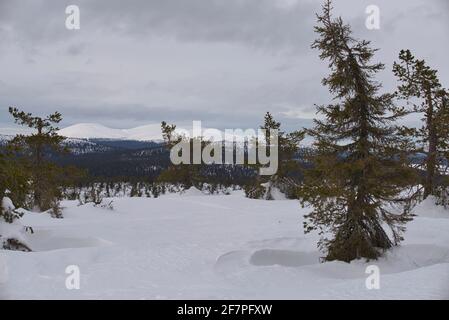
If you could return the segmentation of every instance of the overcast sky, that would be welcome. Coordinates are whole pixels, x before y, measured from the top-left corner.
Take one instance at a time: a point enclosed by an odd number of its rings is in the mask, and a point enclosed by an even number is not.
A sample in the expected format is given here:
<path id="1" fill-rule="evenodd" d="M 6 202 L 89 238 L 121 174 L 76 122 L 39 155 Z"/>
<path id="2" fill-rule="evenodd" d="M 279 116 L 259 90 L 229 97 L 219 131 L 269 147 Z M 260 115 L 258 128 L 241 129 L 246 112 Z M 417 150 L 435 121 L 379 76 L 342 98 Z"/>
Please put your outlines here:
<path id="1" fill-rule="evenodd" d="M 310 0 L 72 0 L 0 0 L 0 127 L 13 126 L 7 111 L 8 106 L 17 106 L 27 111 L 42 115 L 58 110 L 65 116 L 61 127 L 81 122 L 95 122 L 118 128 L 127 128 L 166 120 L 180 124 L 201 119 L 205 126 L 220 128 L 254 128 L 260 123 L 266 111 L 270 111 L 290 129 L 307 124 L 315 114 L 314 104 L 327 103 L 330 97 L 319 81 L 327 74 L 326 63 L 318 60 L 318 52 L 310 48 L 314 36 L 315 13 L 320 10 L 321 1 Z M 357 37 L 371 40 L 380 50 L 376 58 L 386 64 L 386 69 L 378 78 L 383 81 L 386 90 L 392 90 L 396 83 L 390 69 L 400 49 L 408 48 L 440 71 L 440 78 L 445 86 L 449 88 L 449 0 L 334 0 L 335 14 L 340 15 L 351 24 Z M 71 4 L 79 5 L 81 15 L 81 29 L 74 31 L 65 29 L 65 7 Z M 368 30 L 365 26 L 365 9 L 371 3 L 380 7 L 381 30 Z"/>

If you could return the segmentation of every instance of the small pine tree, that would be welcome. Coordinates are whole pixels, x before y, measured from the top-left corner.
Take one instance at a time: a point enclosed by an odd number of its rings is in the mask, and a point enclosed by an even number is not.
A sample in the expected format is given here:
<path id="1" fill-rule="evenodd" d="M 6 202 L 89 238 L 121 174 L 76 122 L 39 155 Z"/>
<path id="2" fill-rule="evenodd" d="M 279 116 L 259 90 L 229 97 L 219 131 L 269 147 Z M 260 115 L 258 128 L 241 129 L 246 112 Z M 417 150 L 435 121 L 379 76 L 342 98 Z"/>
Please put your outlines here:
<path id="1" fill-rule="evenodd" d="M 182 163 L 178 165 L 169 165 L 169 167 L 161 172 L 157 180 L 159 182 L 177 184 L 181 184 L 183 188 L 187 189 L 198 184 L 201 179 L 200 173 L 201 171 L 201 164 L 193 164 L 193 148 L 194 138 L 189 139 L 176 133 L 176 125 L 168 125 L 164 120 L 161 124 L 162 133 L 166 149 L 170 151 L 174 146 L 184 140 L 186 143 L 190 143 L 190 163 L 188 164 Z M 202 142 L 202 146 L 204 146 L 205 142 Z"/>
<path id="2" fill-rule="evenodd" d="M 441 200 L 445 192 L 444 180 L 445 180 L 440 169 L 448 160 L 449 146 L 449 107 L 447 102 L 449 94 L 442 86 L 438 78 L 437 70 L 429 68 L 425 61 L 415 58 L 409 50 L 402 50 L 399 55 L 399 62 L 394 63 L 393 71 L 400 83 L 397 93 L 399 97 L 407 100 L 412 106 L 412 112 L 419 113 L 424 115 L 423 119 L 424 123 L 422 127 L 418 129 L 414 128 L 407 128 L 404 132 L 412 137 L 416 143 L 415 152 L 425 153 L 426 157 L 422 166 L 424 170 L 424 178 L 421 182 L 422 188 L 422 198 L 424 199 L 431 195 L 435 196 Z"/>
<path id="3" fill-rule="evenodd" d="M 245 189 L 246 196 L 250 198 L 264 198 L 268 200 L 272 200 L 271 191 L 272 186 L 278 188 L 290 197 L 296 197 L 296 188 L 299 181 L 297 178 L 301 170 L 299 162 L 294 159 L 295 154 L 299 151 L 299 143 L 304 139 L 304 131 L 295 131 L 287 134 L 280 130 L 282 124 L 276 121 L 269 111 L 264 115 L 264 123 L 260 128 L 266 131 L 265 141 L 265 145 L 269 151 L 270 143 L 270 130 L 278 130 L 278 169 L 275 175 L 269 176 L 257 176 L 253 184 L 247 185 Z M 257 169 L 261 166 L 257 164 L 249 166 L 253 168 Z"/>
<path id="4" fill-rule="evenodd" d="M 151 190 L 152 193 L 154 198 L 158 198 L 160 194 L 160 189 L 157 184 L 153 184 Z"/>
<path id="5" fill-rule="evenodd" d="M 161 123 L 161 128 L 163 139 L 167 147 L 168 148 L 172 148 L 175 144 L 179 142 L 179 137 L 177 137 L 175 132 L 176 128 L 176 125 L 171 125 L 167 124 L 164 120 Z"/>
<path id="6" fill-rule="evenodd" d="M 381 63 L 369 64 L 376 50 L 369 48 L 369 41 L 358 41 L 352 37 L 350 27 L 339 18 L 335 19 L 331 17 L 331 2 L 327 1 L 323 7 L 323 13 L 317 16 L 319 25 L 314 28 L 319 37 L 311 47 L 321 50 L 320 58 L 328 61 L 332 73 L 322 81 L 335 96 L 336 104 L 318 106 L 319 112 L 324 116 L 324 120 L 315 120 L 315 127 L 307 131 L 315 140 L 316 154 L 313 158 L 313 167 L 306 172 L 304 184 L 300 188 L 302 205 L 311 205 L 314 210 L 305 216 L 305 232 L 319 229 L 321 238 L 318 246 L 326 252 L 325 261 L 336 260 L 349 262 L 358 258 L 377 259 L 385 251 L 401 241 L 406 222 L 412 220 L 409 207 L 401 196 L 401 192 L 414 176 L 405 162 L 405 155 L 397 149 L 405 142 L 393 122 L 405 114 L 403 108 L 395 107 L 392 94 L 378 94 L 381 85 L 373 80 L 373 76 L 384 67 Z M 391 205 L 405 202 L 400 213 L 392 212 Z M 391 230 L 392 240 L 383 227 L 388 226 Z"/>
<path id="7" fill-rule="evenodd" d="M 106 183 L 106 197 L 110 198 L 111 196 L 110 188 L 110 184 L 108 183 Z"/>
<path id="8" fill-rule="evenodd" d="M 100 205 L 103 201 L 103 197 L 102 196 L 101 191 L 95 183 L 92 185 L 90 189 L 85 196 L 84 203 L 82 204 L 88 203 L 92 203 L 96 206 Z"/>
<path id="9" fill-rule="evenodd" d="M 38 208 L 39 210 L 44 211 L 54 207 L 54 202 L 60 198 L 61 194 L 57 180 L 61 175 L 61 171 L 59 167 L 45 159 L 45 153 L 51 150 L 55 152 L 66 152 L 67 150 L 62 144 L 65 138 L 57 134 L 58 128 L 54 125 L 61 121 L 62 117 L 60 113 L 56 112 L 44 118 L 34 116 L 30 113 L 26 113 L 15 108 L 10 107 L 9 112 L 13 117 L 16 123 L 27 126 L 37 131 L 29 135 L 16 135 L 10 143 L 13 147 L 21 147 L 30 163 L 31 176 L 33 196 L 33 206 Z"/>
<path id="10" fill-rule="evenodd" d="M 130 196 L 131 197 L 137 197 L 139 192 L 138 191 L 138 184 L 136 183 L 132 183 L 131 187 Z"/>
<path id="11" fill-rule="evenodd" d="M 19 219 L 22 215 L 20 212 L 15 210 L 12 199 L 16 199 L 19 201 L 27 194 L 28 188 L 28 175 L 19 167 L 20 160 L 13 158 L 12 154 L 0 151 L 0 225 L 4 223 L 12 223 L 17 219 Z M 24 244 L 18 239 L 0 233 L 0 249 L 28 251 L 32 250 Z"/>
<path id="12" fill-rule="evenodd" d="M 17 157 L 8 148 L 2 152 L 0 150 L 0 199 L 4 196 L 6 191 L 9 190 L 8 196 L 14 204 L 20 207 L 25 207 L 28 201 L 30 189 L 30 185 L 29 181 L 30 177 L 30 172 L 29 167 L 23 159 Z M 16 149 L 15 152 L 20 151 Z"/>

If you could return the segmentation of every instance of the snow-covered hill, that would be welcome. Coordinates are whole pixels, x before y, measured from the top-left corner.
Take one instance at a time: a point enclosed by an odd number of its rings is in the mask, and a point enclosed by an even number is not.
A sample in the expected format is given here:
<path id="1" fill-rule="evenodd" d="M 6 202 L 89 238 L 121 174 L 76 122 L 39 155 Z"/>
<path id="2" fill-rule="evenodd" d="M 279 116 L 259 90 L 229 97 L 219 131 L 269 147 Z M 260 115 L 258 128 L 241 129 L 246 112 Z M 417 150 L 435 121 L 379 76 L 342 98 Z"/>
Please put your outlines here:
<path id="1" fill-rule="evenodd" d="M 68 138 L 85 139 L 103 139 L 118 140 L 141 141 L 149 141 L 160 142 L 163 140 L 160 123 L 150 124 L 128 129 L 123 129 L 111 128 L 98 123 L 80 123 L 63 128 L 58 131 L 59 134 Z M 232 141 L 243 142 L 247 139 L 251 139 L 257 135 L 257 128 L 249 128 L 245 129 L 229 128 L 234 131 L 234 136 L 226 136 L 224 130 L 219 130 L 214 128 L 202 127 L 201 130 L 201 135 L 209 140 L 220 141 Z M 178 125 L 176 129 L 177 133 L 183 135 L 187 134 L 190 136 L 199 136 L 200 133 L 193 133 L 191 124 L 189 125 Z M 27 130 L 16 130 L 12 128 L 0 128 L 0 135 L 8 136 L 12 136 L 18 133 L 26 134 L 33 131 Z M 310 140 L 306 140 L 302 145 L 310 145 Z"/>
<path id="2" fill-rule="evenodd" d="M 59 130 L 59 134 L 67 137 L 74 138 L 91 139 L 96 138 L 107 139 L 147 141 L 155 141 L 162 140 L 162 137 L 160 124 L 151 124 L 129 129 L 118 129 L 110 128 L 100 124 L 94 123 L 79 123 Z"/>
<path id="3" fill-rule="evenodd" d="M 118 129 L 110 128 L 101 124 L 95 123 L 79 123 L 59 130 L 59 134 L 65 137 L 87 139 L 105 139 L 122 140 L 145 141 L 162 141 L 161 125 L 159 123 L 146 125 L 128 129 Z M 215 135 L 219 136 L 214 138 L 215 141 L 227 140 L 232 141 L 232 138 L 226 137 L 224 131 L 205 127 L 202 127 L 201 130 L 203 135 L 210 139 L 210 135 Z M 188 133 L 191 137 L 193 134 L 191 125 L 189 126 L 177 126 L 176 131 L 181 134 Z M 243 132 L 235 131 L 235 137 L 236 141 L 244 141 L 245 137 Z"/>

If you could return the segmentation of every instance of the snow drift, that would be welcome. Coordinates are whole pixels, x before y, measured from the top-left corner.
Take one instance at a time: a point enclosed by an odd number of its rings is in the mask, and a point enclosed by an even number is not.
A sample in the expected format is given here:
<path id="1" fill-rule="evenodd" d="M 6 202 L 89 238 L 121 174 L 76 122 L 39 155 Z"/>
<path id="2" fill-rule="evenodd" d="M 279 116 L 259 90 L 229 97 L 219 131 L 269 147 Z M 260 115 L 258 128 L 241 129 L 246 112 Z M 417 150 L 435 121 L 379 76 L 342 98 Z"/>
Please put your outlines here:
<path id="1" fill-rule="evenodd" d="M 321 253 L 316 250 L 317 234 L 304 235 L 302 229 L 302 216 L 308 212 L 294 200 L 272 201 L 246 199 L 241 191 L 228 195 L 205 195 L 192 188 L 180 196 L 175 194 L 152 198 L 114 198 L 114 211 L 87 205 L 77 206 L 77 202 L 65 201 L 64 219 L 52 219 L 47 215 L 25 212 L 22 223 L 33 227 L 34 234 L 25 234 L 27 242 L 35 252 L 29 253 L 0 250 L 0 297 L 11 299 L 314 299 L 449 299 L 449 219 L 437 213 L 439 209 L 428 202 L 415 209 L 416 219 L 409 224 L 403 245 L 390 251 L 378 261 L 355 261 L 349 264 L 341 262 L 320 263 Z M 71 264 L 80 268 L 80 290 L 68 290 L 65 285 L 66 269 Z M 377 265 L 380 271 L 380 290 L 368 290 L 365 284 L 367 278 L 366 269 L 369 265 Z"/>

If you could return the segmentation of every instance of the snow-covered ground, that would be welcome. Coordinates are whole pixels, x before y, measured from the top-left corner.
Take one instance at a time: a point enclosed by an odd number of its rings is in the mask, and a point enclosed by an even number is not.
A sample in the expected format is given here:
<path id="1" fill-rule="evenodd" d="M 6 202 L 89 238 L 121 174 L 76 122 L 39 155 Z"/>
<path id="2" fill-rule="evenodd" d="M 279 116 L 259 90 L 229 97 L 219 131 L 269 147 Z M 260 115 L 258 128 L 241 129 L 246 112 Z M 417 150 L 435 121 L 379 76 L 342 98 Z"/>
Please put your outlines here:
<path id="1" fill-rule="evenodd" d="M 64 219 L 53 219 L 46 215 L 26 212 L 21 223 L 34 227 L 34 233 L 26 236 L 33 253 L 0 251 L 0 298 L 65 299 L 106 299 L 110 298 L 129 299 L 308 299 L 313 298 L 336 299 L 449 299 L 449 212 L 435 209 L 430 202 L 423 203 L 414 211 L 418 216 L 410 223 L 403 244 L 378 261 L 367 263 L 359 260 L 350 264 L 339 262 L 319 263 L 320 253 L 316 250 L 317 235 L 302 233 L 302 215 L 308 212 L 292 200 L 276 201 L 250 200 L 237 191 L 231 195 L 203 195 L 196 190 L 183 195 L 175 194 L 155 198 L 126 198 L 114 199 L 114 211 L 87 205 L 78 207 L 75 202 L 65 202 Z M 65 283 L 68 275 L 65 271 L 68 265 L 77 265 L 80 271 L 80 290 L 67 290 Z M 368 290 L 365 283 L 367 278 L 366 267 L 372 264 L 378 265 L 380 272 L 380 289 Z"/>

